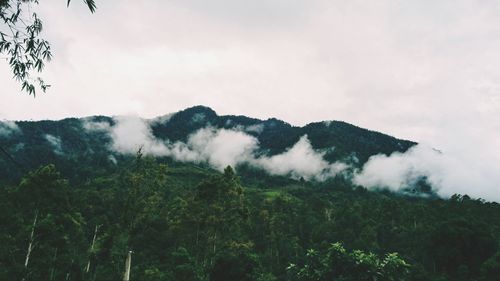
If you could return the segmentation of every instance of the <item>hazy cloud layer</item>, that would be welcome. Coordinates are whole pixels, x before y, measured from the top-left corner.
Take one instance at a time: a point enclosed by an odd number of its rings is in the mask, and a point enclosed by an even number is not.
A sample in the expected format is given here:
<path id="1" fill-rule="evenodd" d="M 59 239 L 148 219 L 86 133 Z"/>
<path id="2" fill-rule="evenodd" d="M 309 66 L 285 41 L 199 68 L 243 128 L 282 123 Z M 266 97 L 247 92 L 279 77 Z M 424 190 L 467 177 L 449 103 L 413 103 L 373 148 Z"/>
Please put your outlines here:
<path id="1" fill-rule="evenodd" d="M 85 118 L 83 119 L 82 120 L 82 125 L 85 130 L 90 131 L 100 131 L 105 132 L 109 131 L 110 127 L 110 124 L 107 122 L 103 121 L 99 122 L 93 121 L 89 118 Z"/>
<path id="2" fill-rule="evenodd" d="M 15 133 L 18 133 L 22 131 L 20 129 L 15 122 L 11 121 L 0 121 L 0 137 L 7 137 Z"/>
<path id="3" fill-rule="evenodd" d="M 116 125 L 108 129 L 113 141 L 111 148 L 114 152 L 132 154 L 142 147 L 145 153 L 160 156 L 167 156 L 181 162 L 207 163 L 217 169 L 221 170 L 228 165 L 236 166 L 244 163 L 264 170 L 273 175 L 285 175 L 297 179 L 302 177 L 307 180 L 315 180 L 322 181 L 340 174 L 346 175 L 349 165 L 343 162 L 329 163 L 323 158 L 324 153 L 314 150 L 306 136 L 301 137 L 298 142 L 281 154 L 272 156 L 258 155 L 259 147 L 258 140 L 245 132 L 245 128 L 226 129 L 204 128 L 192 133 L 186 142 L 166 142 L 156 139 L 153 135 L 148 121 L 137 117 L 115 117 Z M 406 190 L 424 176 L 438 195 L 446 198 L 456 193 L 467 194 L 475 198 L 500 201 L 499 190 L 500 174 L 493 163 L 500 160 L 493 155 L 483 155 L 482 149 L 473 147 L 458 147 L 453 150 L 441 152 L 427 145 L 420 144 L 413 147 L 405 153 L 396 152 L 389 156 L 381 155 L 372 156 L 366 164 L 352 175 L 353 182 L 371 189 L 387 189 L 397 192 Z M 92 123 L 88 128 L 106 128 Z M 484 161 L 486 156 L 491 161 Z"/>
<path id="4" fill-rule="evenodd" d="M 141 147 L 145 153 L 157 156 L 166 156 L 182 162 L 205 163 L 221 171 L 228 165 L 234 166 L 245 164 L 262 169 L 273 175 L 283 175 L 298 179 L 322 181 L 340 175 L 351 177 L 354 183 L 371 189 L 388 189 L 395 192 L 405 191 L 424 176 L 437 194 L 445 198 L 457 193 L 500 202 L 499 184 L 500 174 L 495 163 L 500 163 L 500 158 L 495 155 L 484 154 L 493 148 L 473 146 L 457 146 L 447 151 L 439 151 L 428 145 L 420 144 L 411 148 L 405 153 L 396 152 L 389 156 L 383 155 L 372 156 L 364 166 L 351 174 L 349 164 L 342 162 L 329 163 L 323 158 L 324 152 L 315 150 L 306 136 L 302 136 L 298 142 L 281 154 L 270 156 L 262 155 L 258 140 L 247 133 L 245 128 L 236 127 L 232 129 L 216 129 L 212 127 L 203 128 L 191 134 L 186 142 L 171 142 L 159 140 L 153 136 L 150 125 L 155 119 L 148 121 L 139 117 L 123 116 L 114 118 L 115 125 L 111 126 L 93 122 L 83 121 L 87 130 L 102 130 L 108 133 L 112 140 L 110 148 L 114 152 L 133 155 Z M 60 140 L 53 137 L 48 137 L 56 148 L 60 146 Z"/>
<path id="5" fill-rule="evenodd" d="M 298 179 L 302 177 L 307 180 L 312 179 L 322 181 L 341 173 L 349 166 L 342 163 L 331 164 L 323 159 L 323 153 L 314 150 L 306 136 L 302 137 L 296 144 L 281 154 L 272 156 L 257 155 L 260 149 L 258 140 L 242 130 L 232 129 L 217 129 L 209 127 L 198 130 L 189 136 L 187 142 L 169 142 L 156 139 L 153 135 L 148 121 L 137 117 L 115 117 L 116 124 L 108 129 L 112 140 L 110 149 L 118 153 L 129 154 L 135 153 L 141 148 L 145 153 L 157 156 L 167 156 L 183 162 L 206 163 L 217 169 L 222 170 L 228 165 L 235 167 L 240 164 L 246 164 L 263 169 L 272 175 L 283 175 Z M 87 128 L 103 127 L 95 124 L 87 124 Z"/>

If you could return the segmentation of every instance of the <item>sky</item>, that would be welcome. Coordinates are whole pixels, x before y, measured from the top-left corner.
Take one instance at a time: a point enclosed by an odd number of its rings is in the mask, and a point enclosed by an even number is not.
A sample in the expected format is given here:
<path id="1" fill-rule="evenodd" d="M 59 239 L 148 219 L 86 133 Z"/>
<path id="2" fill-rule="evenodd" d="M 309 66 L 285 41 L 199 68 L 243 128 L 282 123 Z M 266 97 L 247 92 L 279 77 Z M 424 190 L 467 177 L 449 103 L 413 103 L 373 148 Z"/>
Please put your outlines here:
<path id="1" fill-rule="evenodd" d="M 135 115 L 150 118 L 200 104 L 211 107 L 219 114 L 234 114 L 262 118 L 276 117 L 295 125 L 324 120 L 341 120 L 363 127 L 419 142 L 454 156 L 457 161 L 471 164 L 461 169 L 490 179 L 489 184 L 500 182 L 500 168 L 484 168 L 485 165 L 500 167 L 500 11 L 500 2 L 491 0 L 410 1 L 394 0 L 366 1 L 342 0 L 151 0 L 145 1 L 115 0 L 97 1 L 98 11 L 92 15 L 81 1 L 73 1 L 69 8 L 60 0 L 46 0 L 37 8 L 44 23 L 44 35 L 52 44 L 54 58 L 42 75 L 52 87 L 49 91 L 34 98 L 20 91 L 19 85 L 14 81 L 6 63 L 0 63 L 1 106 L 0 119 L 17 120 L 59 119 L 73 116 L 106 115 Z"/>

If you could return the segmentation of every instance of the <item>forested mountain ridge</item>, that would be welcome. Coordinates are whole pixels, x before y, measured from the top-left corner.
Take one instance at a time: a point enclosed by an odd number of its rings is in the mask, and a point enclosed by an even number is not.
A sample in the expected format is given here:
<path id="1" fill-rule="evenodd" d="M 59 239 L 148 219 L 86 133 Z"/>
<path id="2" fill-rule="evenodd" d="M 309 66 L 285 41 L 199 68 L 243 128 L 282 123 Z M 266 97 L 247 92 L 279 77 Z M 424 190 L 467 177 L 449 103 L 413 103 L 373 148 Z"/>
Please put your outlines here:
<path id="1" fill-rule="evenodd" d="M 334 121 L 311 123 L 303 127 L 297 127 L 280 120 L 273 118 L 262 120 L 241 116 L 219 116 L 212 109 L 202 106 L 196 106 L 173 114 L 148 120 L 153 136 L 161 140 L 170 142 L 185 141 L 198 130 L 208 127 L 218 129 L 243 130 L 247 134 L 258 139 L 260 153 L 275 155 L 283 152 L 297 143 L 302 136 L 306 135 L 314 149 L 324 150 L 324 158 L 330 162 L 347 159 L 358 164 L 365 163 L 370 156 L 382 153 L 388 155 L 395 151 L 404 152 L 415 143 L 357 127 L 344 122 Z M 66 177 L 78 180 L 83 180 L 90 175 L 79 169 L 85 166 L 113 171 L 115 163 L 109 161 L 112 138 L 99 130 L 86 130 L 85 125 L 91 122 L 112 127 L 116 122 L 114 118 L 103 116 L 94 116 L 85 118 L 70 118 L 57 121 L 21 121 L 15 122 L 16 129 L 7 135 L 0 136 L 0 144 L 26 171 L 34 169 L 44 164 L 55 163 Z M 14 167 L 11 161 L 3 155 L 0 159 L 0 179 L 17 179 L 21 176 L 18 167 Z M 123 153 L 113 153 L 114 158 L 124 157 Z"/>
<path id="2" fill-rule="evenodd" d="M 335 147 L 341 150 L 329 156 L 338 158 L 347 156 L 353 153 L 364 163 L 369 156 L 381 153 L 389 154 L 395 151 L 405 151 L 416 143 L 397 139 L 393 137 L 365 129 L 340 121 L 331 121 L 311 123 L 303 127 L 296 127 L 275 118 L 264 120 L 255 119 L 244 116 L 218 116 L 212 109 L 202 106 L 196 106 L 179 112 L 175 114 L 166 122 L 153 125 L 153 131 L 156 136 L 172 140 L 186 140 L 189 134 L 208 125 L 218 128 L 232 128 L 254 126 L 261 130 L 257 131 L 248 130 L 248 133 L 258 138 L 262 148 L 269 150 L 271 154 L 279 153 L 290 147 L 299 140 L 301 135 L 308 135 L 314 148 L 324 148 Z"/>
<path id="3" fill-rule="evenodd" d="M 131 281 L 181 281 L 329 281 L 333 280 L 364 281 L 464 281 L 469 280 L 498 281 L 500 269 L 500 204 L 457 194 L 449 199 L 411 196 L 383 191 L 371 192 L 342 176 L 334 176 L 325 180 L 296 178 L 293 173 L 271 173 L 272 165 L 284 165 L 295 157 L 282 157 L 296 152 L 329 168 L 318 156 L 333 161 L 346 159 L 354 166 L 363 164 L 370 155 L 403 151 L 415 144 L 340 122 L 324 122 L 295 127 L 277 119 L 261 120 L 240 116 L 219 116 L 207 107 L 194 107 L 175 114 L 150 120 L 126 119 L 99 116 L 51 121 L 4 123 L 0 129 L 2 145 L 7 153 L 0 163 L 0 280 L 101 281 L 122 280 L 127 252 L 132 251 Z M 219 155 L 218 144 L 236 151 L 232 156 L 247 157 L 246 149 L 251 148 L 256 157 L 221 170 L 213 158 L 189 158 L 209 152 Z M 236 141 L 248 142 L 242 154 Z M 197 152 L 200 141 L 211 149 Z M 251 164 L 266 160 L 259 170 Z"/>

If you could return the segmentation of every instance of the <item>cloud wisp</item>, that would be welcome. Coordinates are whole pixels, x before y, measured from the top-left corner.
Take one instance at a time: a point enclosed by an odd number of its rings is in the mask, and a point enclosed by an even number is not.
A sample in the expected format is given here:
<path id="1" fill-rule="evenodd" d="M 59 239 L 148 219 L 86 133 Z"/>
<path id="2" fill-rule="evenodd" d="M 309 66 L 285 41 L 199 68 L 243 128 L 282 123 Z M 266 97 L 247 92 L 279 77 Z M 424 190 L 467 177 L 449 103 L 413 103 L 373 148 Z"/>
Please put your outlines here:
<path id="1" fill-rule="evenodd" d="M 82 120 L 82 124 L 83 128 L 87 131 L 100 131 L 105 132 L 109 131 L 111 126 L 108 122 L 102 121 L 99 122 L 93 121 L 89 118 L 83 118 Z"/>
<path id="2" fill-rule="evenodd" d="M 54 152 L 55 153 L 59 155 L 63 155 L 64 153 L 62 149 L 62 142 L 61 138 L 58 137 L 50 134 L 45 134 L 44 137 L 47 141 L 52 147 Z"/>
<path id="3" fill-rule="evenodd" d="M 0 121 L 0 137 L 8 137 L 13 134 L 21 132 L 20 128 L 19 128 L 15 122 L 11 121 Z"/>

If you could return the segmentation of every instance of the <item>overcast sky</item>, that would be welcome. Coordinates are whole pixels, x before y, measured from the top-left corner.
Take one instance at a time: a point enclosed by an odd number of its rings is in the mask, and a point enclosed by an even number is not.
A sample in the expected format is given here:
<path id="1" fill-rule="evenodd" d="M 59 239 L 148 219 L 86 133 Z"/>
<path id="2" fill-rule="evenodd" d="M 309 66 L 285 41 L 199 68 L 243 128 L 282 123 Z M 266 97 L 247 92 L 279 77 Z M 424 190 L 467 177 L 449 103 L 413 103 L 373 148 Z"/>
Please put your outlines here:
<path id="1" fill-rule="evenodd" d="M 240 114 L 261 118 L 277 117 L 296 125 L 322 120 L 342 120 L 364 127 L 429 144 L 434 147 L 460 150 L 472 145 L 482 147 L 484 156 L 500 156 L 500 2 L 484 0 L 419 1 L 245 0 L 150 0 L 146 1 L 114 0 L 97 0 L 98 11 L 91 15 L 81 1 L 74 1 L 68 9 L 63 0 L 46 0 L 38 7 L 45 26 L 45 35 L 52 43 L 54 58 L 42 76 L 53 86 L 47 94 L 40 93 L 35 99 L 20 91 L 5 62 L 0 65 L 1 100 L 0 119 L 58 119 L 72 116 L 137 114 L 144 117 L 153 117 L 200 104 L 210 106 L 220 114 Z"/>

